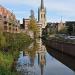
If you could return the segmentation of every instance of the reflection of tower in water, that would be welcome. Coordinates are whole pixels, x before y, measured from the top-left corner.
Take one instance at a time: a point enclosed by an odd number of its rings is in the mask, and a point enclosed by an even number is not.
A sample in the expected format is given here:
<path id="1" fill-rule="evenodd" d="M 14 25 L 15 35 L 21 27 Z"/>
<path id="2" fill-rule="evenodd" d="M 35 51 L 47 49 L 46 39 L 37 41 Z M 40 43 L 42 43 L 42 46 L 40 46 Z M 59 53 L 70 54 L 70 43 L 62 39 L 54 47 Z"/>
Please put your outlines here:
<path id="1" fill-rule="evenodd" d="M 45 67 L 46 61 L 45 54 L 41 53 L 42 54 L 38 53 L 38 63 L 40 67 L 41 71 L 41 75 L 43 75 L 44 69 L 44 65 Z"/>
<path id="2" fill-rule="evenodd" d="M 39 44 L 40 45 L 39 48 L 40 46 L 38 53 L 38 64 L 40 67 L 41 71 L 41 75 L 44 75 L 44 69 L 46 62 L 46 58 L 45 54 L 46 50 L 45 46 L 43 46 L 41 40 Z"/>

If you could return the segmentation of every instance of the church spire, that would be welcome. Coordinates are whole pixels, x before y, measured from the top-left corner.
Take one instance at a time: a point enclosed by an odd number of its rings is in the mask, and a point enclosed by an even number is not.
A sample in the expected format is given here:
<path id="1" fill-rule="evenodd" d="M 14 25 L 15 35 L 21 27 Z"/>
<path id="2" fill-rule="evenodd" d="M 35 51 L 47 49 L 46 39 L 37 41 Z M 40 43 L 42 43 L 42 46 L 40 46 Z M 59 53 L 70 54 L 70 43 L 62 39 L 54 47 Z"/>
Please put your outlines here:
<path id="1" fill-rule="evenodd" d="M 38 10 L 38 21 L 42 24 L 42 28 L 45 28 L 46 24 L 46 8 L 44 6 L 44 0 L 39 0 L 41 1 L 40 5 L 41 4 L 39 9 Z"/>
<path id="2" fill-rule="evenodd" d="M 44 9 L 44 2 L 45 1 L 41 0 L 41 9 Z"/>

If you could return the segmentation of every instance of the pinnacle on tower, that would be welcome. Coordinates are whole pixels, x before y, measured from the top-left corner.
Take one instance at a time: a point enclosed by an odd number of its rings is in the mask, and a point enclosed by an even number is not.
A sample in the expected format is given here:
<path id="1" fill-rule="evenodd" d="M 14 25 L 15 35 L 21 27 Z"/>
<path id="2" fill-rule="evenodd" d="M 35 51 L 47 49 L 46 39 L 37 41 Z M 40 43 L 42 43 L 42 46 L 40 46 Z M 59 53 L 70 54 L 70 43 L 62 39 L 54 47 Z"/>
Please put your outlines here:
<path id="1" fill-rule="evenodd" d="M 44 2 L 45 1 L 41 0 L 41 9 L 44 9 Z"/>
<path id="2" fill-rule="evenodd" d="M 61 23 L 62 21 L 62 15 L 61 17 Z"/>

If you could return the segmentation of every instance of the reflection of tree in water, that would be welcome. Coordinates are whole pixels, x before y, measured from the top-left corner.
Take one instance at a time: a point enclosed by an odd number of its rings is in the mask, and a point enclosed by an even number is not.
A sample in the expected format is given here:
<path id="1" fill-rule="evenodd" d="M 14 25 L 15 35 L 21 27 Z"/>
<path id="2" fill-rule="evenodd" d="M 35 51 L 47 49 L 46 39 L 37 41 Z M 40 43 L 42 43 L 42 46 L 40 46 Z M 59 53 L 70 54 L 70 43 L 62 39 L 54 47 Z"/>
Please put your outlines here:
<path id="1" fill-rule="evenodd" d="M 27 51 L 30 58 L 31 66 L 35 65 L 34 64 L 34 60 L 36 56 L 36 52 L 38 49 L 38 45 L 36 41 L 35 41 L 32 43 L 32 47 L 29 47 Z M 30 46 L 31 46 L 31 45 L 30 44 Z"/>
<path id="2" fill-rule="evenodd" d="M 22 58 L 22 62 L 24 60 L 26 62 L 22 64 L 20 64 L 20 62 L 21 60 L 18 61 L 17 70 L 20 71 L 23 75 L 36 75 L 34 74 L 34 60 L 36 56 L 36 51 L 38 50 L 38 44 L 36 43 L 36 41 L 34 41 L 32 44 L 30 44 L 30 46 L 27 49 L 25 49 L 25 51 L 23 51 L 23 53 L 21 53 L 21 57 L 20 58 Z M 24 59 L 25 59 L 25 60 Z"/>
<path id="3" fill-rule="evenodd" d="M 26 51 L 22 51 L 18 60 L 17 70 L 23 75 L 35 75 L 35 66 L 37 66 L 33 64 L 36 63 L 34 61 L 37 54 L 38 56 L 38 67 L 40 67 L 41 75 L 43 75 L 44 69 L 44 65 L 46 64 L 45 51 L 45 46 L 42 46 L 42 43 L 40 39 L 39 39 L 35 41 L 31 44 L 30 45 L 29 47 L 24 50 Z M 22 63 L 21 64 L 21 62 L 22 62 Z M 36 70 L 37 70 L 37 69 L 36 68 Z"/>
<path id="4" fill-rule="evenodd" d="M 22 51 L 18 60 L 17 65 L 16 67 L 17 71 L 21 73 L 21 75 L 34 75 L 34 66 L 31 66 L 31 65 L 30 61 L 29 56 L 24 55 L 24 52 Z"/>
<path id="5" fill-rule="evenodd" d="M 30 61 L 32 66 L 34 66 L 34 60 L 36 55 L 36 51 L 38 54 L 38 64 L 40 67 L 41 71 L 41 75 L 45 74 L 44 73 L 44 65 L 46 64 L 46 60 L 45 53 L 46 49 L 45 46 L 42 45 L 42 43 L 41 39 L 36 40 L 33 44 L 32 47 L 30 45 L 28 52 L 28 53 L 30 57 Z"/>

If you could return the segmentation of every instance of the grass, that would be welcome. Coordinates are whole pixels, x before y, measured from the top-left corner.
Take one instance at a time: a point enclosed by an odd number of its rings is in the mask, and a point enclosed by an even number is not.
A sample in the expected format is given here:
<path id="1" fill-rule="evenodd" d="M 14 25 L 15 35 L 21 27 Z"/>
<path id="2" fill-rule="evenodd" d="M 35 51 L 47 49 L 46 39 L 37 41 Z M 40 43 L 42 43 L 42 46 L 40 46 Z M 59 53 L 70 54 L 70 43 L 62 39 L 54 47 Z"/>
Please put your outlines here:
<path id="1" fill-rule="evenodd" d="M 11 74 L 10 68 L 12 64 L 13 60 L 13 56 L 11 55 L 0 51 L 0 75 L 11 75 L 10 72 Z"/>
<path id="2" fill-rule="evenodd" d="M 17 73 L 15 66 L 16 68 L 16 64 L 15 64 L 19 55 L 20 48 L 22 50 L 29 45 L 32 41 L 32 40 L 28 35 L 24 34 L 15 34 L 5 33 L 4 35 L 6 39 L 6 44 L 5 48 L 9 49 L 7 51 L 3 49 L 2 48 L 1 46 L 0 51 L 0 75 L 18 75 L 21 73 Z M 9 47 L 8 48 L 8 46 L 9 46 Z"/>

